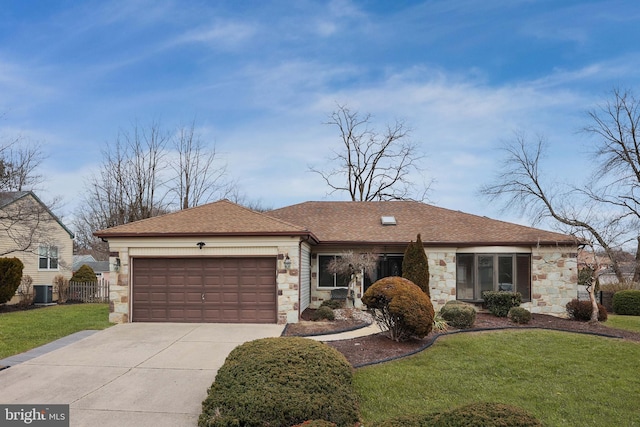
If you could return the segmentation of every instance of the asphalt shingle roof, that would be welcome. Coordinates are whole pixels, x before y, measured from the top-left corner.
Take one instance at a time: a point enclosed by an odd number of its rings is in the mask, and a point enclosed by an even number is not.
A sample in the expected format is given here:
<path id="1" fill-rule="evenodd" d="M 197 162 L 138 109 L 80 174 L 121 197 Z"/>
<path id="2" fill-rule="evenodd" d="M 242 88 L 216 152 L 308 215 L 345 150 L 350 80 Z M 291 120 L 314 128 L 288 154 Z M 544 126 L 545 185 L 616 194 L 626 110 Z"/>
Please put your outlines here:
<path id="1" fill-rule="evenodd" d="M 303 228 L 243 207 L 226 200 L 222 200 L 204 205 L 126 224 L 95 232 L 96 236 L 106 238 L 110 237 L 141 236 L 217 235 L 291 235 L 310 234 Z"/>
<path id="2" fill-rule="evenodd" d="M 320 242 L 344 242 L 405 243 L 416 239 L 417 234 L 421 233 L 421 240 L 425 245 L 452 244 L 464 245 L 575 244 L 576 240 L 571 236 L 501 221 L 438 207 L 414 201 L 381 201 L 377 202 L 307 202 L 267 212 L 271 216 L 302 226 L 312 231 Z M 382 225 L 381 216 L 393 216 L 396 220 L 396 225 Z"/>
<path id="3" fill-rule="evenodd" d="M 138 236 L 222 235 L 308 235 L 315 241 L 322 243 L 404 244 L 415 239 L 419 232 L 424 245 L 525 245 L 576 244 L 576 239 L 571 236 L 501 221 L 412 201 L 346 202 L 306 202 L 262 213 L 253 211 L 226 200 L 205 205 L 127 224 L 96 232 L 95 235 L 104 238 Z M 381 216 L 395 216 L 396 225 L 382 225 Z"/>

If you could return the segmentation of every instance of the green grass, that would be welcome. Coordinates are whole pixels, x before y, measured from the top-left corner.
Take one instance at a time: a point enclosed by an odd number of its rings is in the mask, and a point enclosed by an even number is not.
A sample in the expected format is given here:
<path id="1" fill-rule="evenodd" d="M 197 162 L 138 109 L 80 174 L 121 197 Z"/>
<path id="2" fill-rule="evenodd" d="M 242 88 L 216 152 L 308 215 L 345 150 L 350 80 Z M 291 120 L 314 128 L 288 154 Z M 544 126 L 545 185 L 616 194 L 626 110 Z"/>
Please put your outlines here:
<path id="1" fill-rule="evenodd" d="M 637 364 L 640 359 L 640 344 L 615 339 L 553 331 L 524 330 L 452 335 L 440 339 L 431 348 L 412 357 L 397 361 L 356 370 L 355 384 L 361 400 L 361 412 L 364 423 L 405 415 L 424 414 L 451 409 L 456 406 L 481 401 L 505 403 L 522 407 L 537 417 L 547 426 L 640 426 L 640 377 Z"/>
<path id="2" fill-rule="evenodd" d="M 602 325 L 613 328 L 622 329 L 635 332 L 640 332 L 640 316 L 631 316 L 610 314 L 609 313 L 607 321 L 602 323 Z"/>
<path id="3" fill-rule="evenodd" d="M 112 325 L 108 320 L 109 309 L 108 304 L 74 304 L 72 305 L 60 305 L 29 310 L 0 314 L 0 359 L 20 353 L 82 330 L 97 330 L 104 329 Z"/>

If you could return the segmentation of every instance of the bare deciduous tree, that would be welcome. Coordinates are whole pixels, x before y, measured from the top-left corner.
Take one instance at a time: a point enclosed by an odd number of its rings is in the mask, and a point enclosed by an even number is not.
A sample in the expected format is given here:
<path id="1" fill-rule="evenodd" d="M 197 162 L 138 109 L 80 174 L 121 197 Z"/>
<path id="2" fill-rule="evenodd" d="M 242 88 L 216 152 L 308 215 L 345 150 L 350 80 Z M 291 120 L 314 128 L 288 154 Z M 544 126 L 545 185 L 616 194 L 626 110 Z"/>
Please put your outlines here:
<path id="1" fill-rule="evenodd" d="M 0 191 L 15 191 L 34 190 L 36 186 L 42 183 L 44 179 L 42 175 L 36 171 L 45 158 L 40 144 L 27 141 L 23 137 L 19 137 L 0 146 Z"/>
<path id="2" fill-rule="evenodd" d="M 393 200 L 411 199 L 424 200 L 429 186 L 419 189 L 409 176 L 413 172 L 420 172 L 419 163 L 422 158 L 416 146 L 409 141 L 410 131 L 403 121 L 397 121 L 392 125 L 388 125 L 382 134 L 376 132 L 371 126 L 371 114 L 360 115 L 357 111 L 352 111 L 344 105 L 338 105 L 338 109 L 331 114 L 330 119 L 326 124 L 332 125 L 338 128 L 342 145 L 340 151 L 334 151 L 334 155 L 328 159 L 335 165 L 329 170 L 322 170 L 309 166 L 311 171 L 320 175 L 329 187 L 330 193 L 346 191 L 353 201 Z M 416 196 L 416 189 L 422 194 Z"/>
<path id="3" fill-rule="evenodd" d="M 203 204 L 213 200 L 227 197 L 232 189 L 233 185 L 225 181 L 226 172 L 226 165 L 222 164 L 218 165 L 218 154 L 215 146 L 208 148 L 196 133 L 194 120 L 188 127 L 184 126 L 178 129 L 177 135 L 174 137 L 173 146 L 177 153 L 176 159 L 170 164 L 175 176 L 170 192 L 175 193 L 179 200 L 181 209 L 185 209 Z"/>

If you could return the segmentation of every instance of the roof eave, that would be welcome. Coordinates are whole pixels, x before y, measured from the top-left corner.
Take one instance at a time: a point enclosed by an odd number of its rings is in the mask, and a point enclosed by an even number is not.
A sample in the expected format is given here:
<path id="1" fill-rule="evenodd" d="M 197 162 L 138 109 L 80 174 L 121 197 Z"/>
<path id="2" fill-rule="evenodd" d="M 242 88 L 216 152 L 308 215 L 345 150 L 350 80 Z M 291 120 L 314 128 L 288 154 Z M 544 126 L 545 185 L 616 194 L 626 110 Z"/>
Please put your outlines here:
<path id="1" fill-rule="evenodd" d="M 136 232 L 113 232 L 115 233 L 97 231 L 92 234 L 99 238 L 107 240 L 110 238 L 145 237 L 155 238 L 158 237 L 166 238 L 175 237 L 251 237 L 274 236 L 280 237 L 285 236 L 307 237 L 315 243 L 317 243 L 317 239 L 311 232 L 303 231 L 290 231 L 268 232 Z"/>

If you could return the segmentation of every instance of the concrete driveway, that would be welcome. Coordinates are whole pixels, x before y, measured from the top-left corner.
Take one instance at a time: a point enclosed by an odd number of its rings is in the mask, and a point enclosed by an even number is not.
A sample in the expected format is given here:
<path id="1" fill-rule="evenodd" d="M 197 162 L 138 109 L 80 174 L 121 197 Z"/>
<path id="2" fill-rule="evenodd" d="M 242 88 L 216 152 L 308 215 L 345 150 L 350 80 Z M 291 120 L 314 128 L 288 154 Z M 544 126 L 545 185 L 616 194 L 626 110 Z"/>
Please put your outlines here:
<path id="1" fill-rule="evenodd" d="M 0 402 L 8 404 L 70 404 L 70 426 L 195 426 L 208 388 L 212 383 L 218 370 L 231 350 L 241 343 L 259 338 L 280 336 L 283 325 L 139 323 L 132 323 L 113 326 L 67 346 L 4 370 L 0 372 Z"/>

